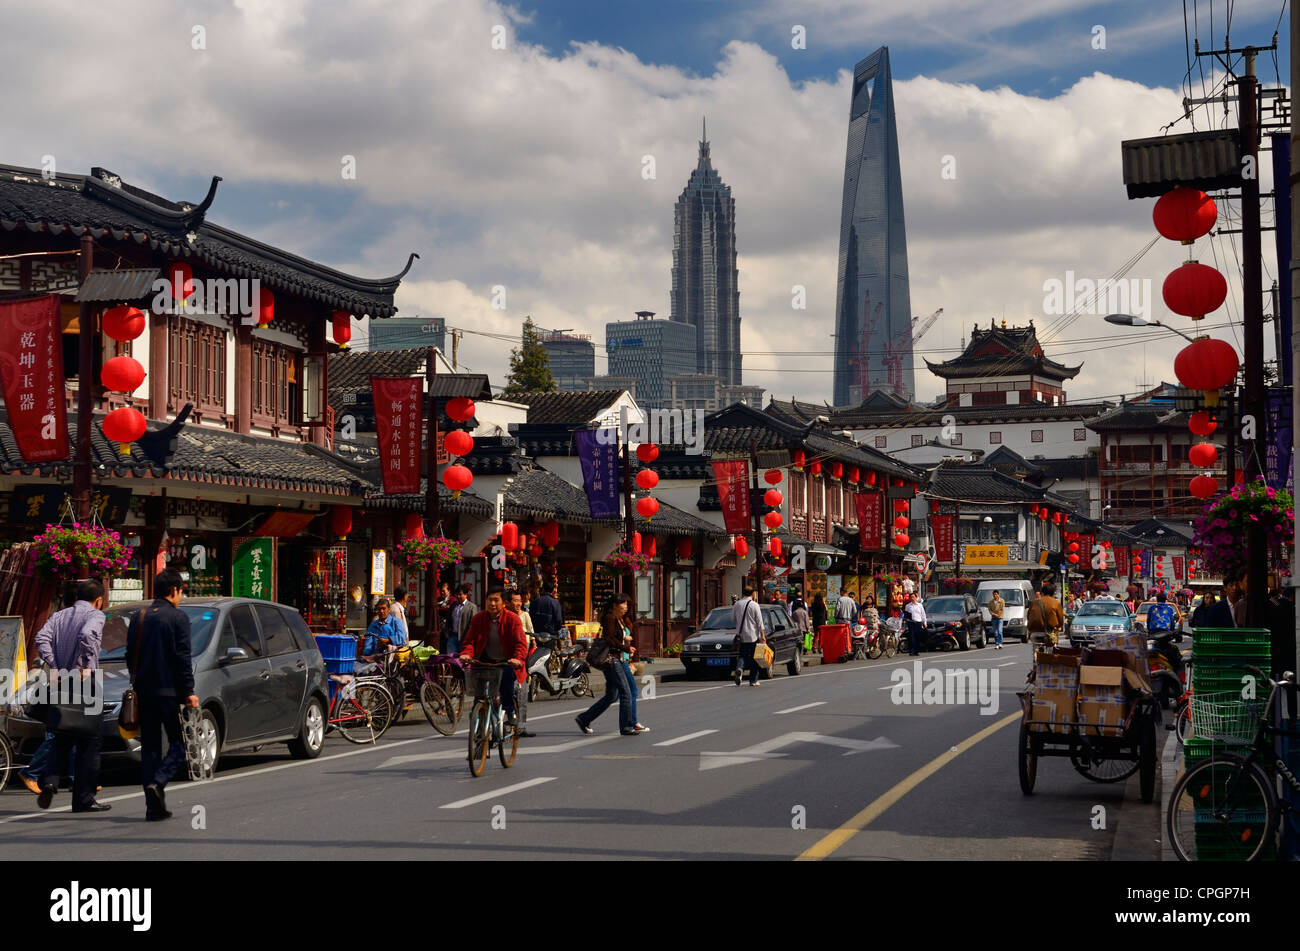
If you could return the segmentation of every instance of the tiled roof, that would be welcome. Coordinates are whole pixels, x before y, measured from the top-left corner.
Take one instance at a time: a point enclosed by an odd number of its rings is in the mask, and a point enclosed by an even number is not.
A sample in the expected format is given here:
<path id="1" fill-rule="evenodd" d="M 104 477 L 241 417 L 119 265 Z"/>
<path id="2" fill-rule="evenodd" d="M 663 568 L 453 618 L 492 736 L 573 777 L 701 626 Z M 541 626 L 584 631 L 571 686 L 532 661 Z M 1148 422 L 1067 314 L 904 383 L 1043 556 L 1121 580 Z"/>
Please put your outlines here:
<path id="1" fill-rule="evenodd" d="M 968 378 L 981 375 L 996 376 L 1029 373 L 1061 380 L 1072 378 L 1080 371 L 1082 365 L 1071 368 L 1046 357 L 1037 338 L 1033 322 L 1027 327 L 999 327 L 995 325 L 987 329 L 974 328 L 969 342 L 962 354 L 950 360 L 936 363 L 925 361 L 931 372 L 942 378 Z"/>
<path id="2" fill-rule="evenodd" d="M 638 516 L 634 521 L 638 529 L 644 533 L 686 535 L 701 532 L 708 536 L 718 538 L 726 537 L 728 533 L 722 528 L 687 511 L 660 500 L 659 512 L 647 523 Z"/>
<path id="3" fill-rule="evenodd" d="M 1087 428 L 1097 432 L 1108 431 L 1141 430 L 1159 429 L 1164 430 L 1186 430 L 1187 415 L 1178 411 L 1168 404 L 1154 403 L 1121 403 L 1120 405 L 1100 414 L 1086 423 Z"/>
<path id="4" fill-rule="evenodd" d="M 504 489 L 504 511 L 507 518 L 539 519 L 552 519 L 582 523 L 592 523 L 590 510 L 584 490 L 570 483 L 546 469 L 536 466 L 525 466 L 515 475 L 511 484 Z"/>
<path id="5" fill-rule="evenodd" d="M 1082 421 L 1092 419 L 1113 405 L 1103 402 L 1089 403 L 1070 403 L 1054 406 L 1039 403 L 964 407 L 943 407 L 920 409 L 904 413 L 891 412 L 873 413 L 858 408 L 835 411 L 831 417 L 831 427 L 873 429 L 939 426 L 944 416 L 953 415 L 958 426 L 1041 421 L 1045 422 L 1074 419 Z"/>
<path id="6" fill-rule="evenodd" d="M 493 504 L 475 494 L 470 490 L 463 491 L 459 497 L 454 497 L 452 491 L 444 485 L 438 484 L 440 511 L 447 513 L 464 514 L 477 518 L 486 519 L 492 517 L 494 512 Z M 419 493 L 394 495 L 385 495 L 381 487 L 375 486 L 368 491 L 366 497 L 366 506 L 387 509 L 396 509 L 400 511 L 424 511 L 426 503 L 427 479 L 421 476 Z"/>
<path id="7" fill-rule="evenodd" d="M 566 391 L 551 393 L 530 392 L 518 393 L 509 396 L 510 401 L 528 405 L 527 425 L 560 423 L 561 424 L 580 425 L 594 420 L 617 401 L 624 391 L 605 388 L 604 390 Z"/>
<path id="8" fill-rule="evenodd" d="M 930 472 L 930 484 L 925 492 L 946 499 L 956 499 L 965 502 L 1030 502 L 1043 501 L 1044 495 L 1043 490 L 991 468 L 966 466 L 939 466 Z"/>
<path id="9" fill-rule="evenodd" d="M 1148 519 L 1126 529 L 1127 533 L 1141 543 L 1157 546 L 1163 545 L 1174 547 L 1190 544 L 1194 535 L 1193 529 L 1187 524 L 1160 519 Z M 1157 534 L 1163 530 L 1163 535 Z"/>
<path id="10" fill-rule="evenodd" d="M 92 234 L 98 241 L 135 244 L 208 267 L 228 277 L 257 278 L 268 287 L 319 302 L 326 308 L 342 309 L 356 315 L 387 316 L 397 312 L 392 297 L 415 256 L 399 274 L 376 280 L 355 277 L 271 246 L 204 220 L 220 179 L 214 178 L 207 197 L 198 204 L 174 202 L 122 182 L 113 172 L 93 168 L 90 175 L 59 174 L 47 180 L 38 169 L 0 166 L 0 229 L 10 232 L 20 228 L 53 236 Z"/>
<path id="11" fill-rule="evenodd" d="M 407 350 L 373 350 L 367 351 L 349 350 L 331 354 L 328 363 L 330 401 L 336 412 L 345 401 L 338 399 L 344 394 L 370 390 L 370 377 L 375 376 L 414 376 L 424 374 L 427 355 L 427 349 L 411 349 Z"/>
<path id="12" fill-rule="evenodd" d="M 1235 129 L 1222 129 L 1121 141 L 1123 178 L 1129 199 L 1159 197 L 1177 185 L 1209 191 L 1240 186 L 1242 139 Z"/>

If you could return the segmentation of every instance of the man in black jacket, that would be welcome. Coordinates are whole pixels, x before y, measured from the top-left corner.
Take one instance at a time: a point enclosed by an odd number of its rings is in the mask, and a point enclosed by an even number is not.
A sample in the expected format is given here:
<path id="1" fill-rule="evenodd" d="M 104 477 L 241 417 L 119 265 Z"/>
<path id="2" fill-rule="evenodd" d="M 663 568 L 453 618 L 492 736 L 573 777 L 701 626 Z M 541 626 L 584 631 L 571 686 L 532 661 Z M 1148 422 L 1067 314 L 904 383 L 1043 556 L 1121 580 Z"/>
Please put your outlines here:
<path id="1" fill-rule="evenodd" d="M 529 613 L 532 620 L 535 634 L 542 634 L 555 635 L 559 634 L 563 626 L 563 610 L 561 604 L 555 596 L 556 589 L 553 585 L 550 590 L 533 599 L 529 608 Z"/>
<path id="2" fill-rule="evenodd" d="M 165 569 L 154 580 L 155 601 L 134 616 L 128 631 L 127 657 L 133 685 L 139 698 L 142 783 L 146 799 L 146 819 L 152 821 L 170 818 L 172 814 L 166 808 L 164 788 L 186 756 L 178 712 L 179 704 L 198 709 L 199 699 L 194 690 L 189 617 L 177 607 L 183 595 L 184 584 L 178 572 Z M 166 730 L 169 746 L 165 759 L 161 753 L 161 730 Z"/>

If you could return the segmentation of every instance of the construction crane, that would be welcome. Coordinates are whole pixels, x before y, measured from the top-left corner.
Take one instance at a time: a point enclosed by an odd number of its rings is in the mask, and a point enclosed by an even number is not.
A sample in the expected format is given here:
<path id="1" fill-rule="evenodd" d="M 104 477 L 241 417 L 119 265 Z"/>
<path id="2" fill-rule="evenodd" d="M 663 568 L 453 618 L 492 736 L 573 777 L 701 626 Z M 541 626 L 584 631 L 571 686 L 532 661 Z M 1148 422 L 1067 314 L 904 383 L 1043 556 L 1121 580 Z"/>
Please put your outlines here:
<path id="1" fill-rule="evenodd" d="M 908 328 L 899 334 L 886 344 L 886 353 L 883 362 L 887 370 L 888 385 L 896 395 L 904 395 L 902 364 L 904 356 L 911 355 L 914 347 L 935 323 L 943 311 L 942 306 L 927 317 L 914 316 Z"/>

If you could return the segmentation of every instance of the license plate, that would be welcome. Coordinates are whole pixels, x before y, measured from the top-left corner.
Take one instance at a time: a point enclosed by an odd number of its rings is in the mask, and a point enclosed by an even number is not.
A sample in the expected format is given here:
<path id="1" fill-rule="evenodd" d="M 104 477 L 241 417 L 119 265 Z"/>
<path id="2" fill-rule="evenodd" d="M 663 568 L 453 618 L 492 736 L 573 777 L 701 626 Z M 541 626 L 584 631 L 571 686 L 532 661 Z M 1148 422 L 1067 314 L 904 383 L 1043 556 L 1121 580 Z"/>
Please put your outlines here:
<path id="1" fill-rule="evenodd" d="M 727 666 L 732 664 L 732 659 L 725 657 L 711 657 L 707 659 L 707 666 Z"/>

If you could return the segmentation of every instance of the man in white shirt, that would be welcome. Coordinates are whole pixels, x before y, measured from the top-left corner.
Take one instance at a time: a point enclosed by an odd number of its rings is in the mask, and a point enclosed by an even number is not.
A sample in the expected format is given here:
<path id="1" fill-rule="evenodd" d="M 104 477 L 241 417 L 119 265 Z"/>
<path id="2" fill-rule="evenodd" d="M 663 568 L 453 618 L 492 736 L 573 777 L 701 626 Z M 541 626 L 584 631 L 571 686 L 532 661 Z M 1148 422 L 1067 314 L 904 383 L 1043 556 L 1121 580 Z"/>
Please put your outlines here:
<path id="1" fill-rule="evenodd" d="M 910 656 L 918 656 L 922 645 L 926 642 L 925 627 L 927 620 L 924 608 L 920 600 L 913 595 L 908 597 L 903 609 L 904 614 L 907 620 L 909 652 Z"/>
<path id="2" fill-rule="evenodd" d="M 857 618 L 858 609 L 856 603 L 845 591 L 837 601 L 836 612 L 836 622 L 839 624 L 846 624 L 851 625 L 855 623 Z"/>
<path id="3" fill-rule="evenodd" d="M 737 658 L 732 674 L 735 685 L 740 686 L 742 675 L 742 666 L 749 671 L 749 684 L 757 687 L 759 668 L 753 657 L 757 643 L 765 643 L 761 611 L 755 598 L 755 588 L 748 584 L 743 591 L 744 596 L 733 605 L 733 619 L 736 629 Z"/>

